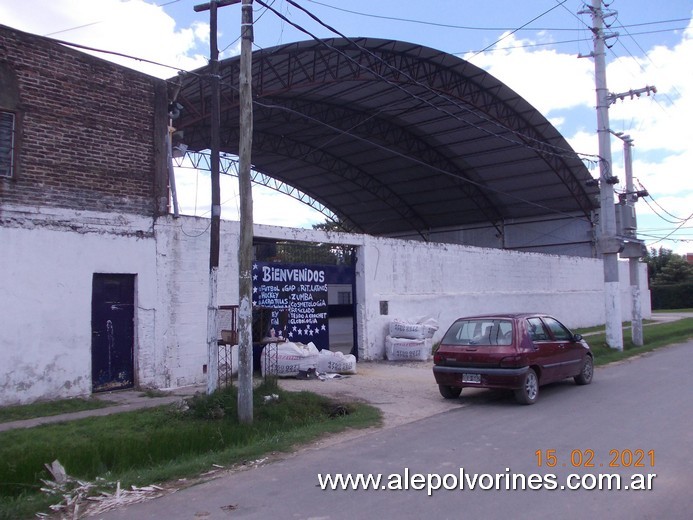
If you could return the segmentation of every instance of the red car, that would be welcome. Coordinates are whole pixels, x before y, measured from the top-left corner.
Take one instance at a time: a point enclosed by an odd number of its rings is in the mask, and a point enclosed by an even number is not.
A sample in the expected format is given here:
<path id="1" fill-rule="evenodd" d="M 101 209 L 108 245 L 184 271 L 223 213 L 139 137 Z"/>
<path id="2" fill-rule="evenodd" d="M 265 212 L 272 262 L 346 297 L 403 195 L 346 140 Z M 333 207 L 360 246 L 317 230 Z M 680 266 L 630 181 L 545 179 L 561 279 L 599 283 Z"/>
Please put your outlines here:
<path id="1" fill-rule="evenodd" d="M 453 323 L 445 334 L 434 356 L 433 372 L 441 394 L 446 399 L 458 398 L 464 387 L 509 389 L 514 390 L 516 398 L 521 404 L 533 404 L 537 399 L 541 385 L 572 377 L 578 385 L 590 384 L 593 376 L 593 355 L 588 345 L 579 334 L 574 334 L 554 317 L 542 314 L 501 314 L 460 318 Z"/>

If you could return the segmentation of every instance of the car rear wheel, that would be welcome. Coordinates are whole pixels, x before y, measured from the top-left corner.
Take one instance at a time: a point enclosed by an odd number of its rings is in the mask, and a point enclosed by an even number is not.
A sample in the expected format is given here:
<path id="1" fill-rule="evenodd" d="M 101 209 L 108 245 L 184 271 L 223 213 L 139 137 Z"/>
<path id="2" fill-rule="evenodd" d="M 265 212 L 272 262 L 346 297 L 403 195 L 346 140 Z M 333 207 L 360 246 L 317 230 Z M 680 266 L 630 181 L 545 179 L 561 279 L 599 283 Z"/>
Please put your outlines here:
<path id="1" fill-rule="evenodd" d="M 438 385 L 440 393 L 445 399 L 454 399 L 459 397 L 461 393 L 462 389 L 461 387 L 456 387 L 445 385 Z"/>
<path id="2" fill-rule="evenodd" d="M 515 398 L 519 403 L 529 405 L 534 404 L 538 398 L 539 388 L 538 378 L 536 372 L 530 367 L 524 377 L 522 387 L 516 390 L 515 391 Z"/>
<path id="3" fill-rule="evenodd" d="M 593 376 L 593 372 L 594 370 L 593 365 L 593 361 L 591 356 L 587 355 L 583 364 L 581 372 L 576 376 L 574 378 L 575 383 L 579 385 L 586 385 L 591 383 Z"/>

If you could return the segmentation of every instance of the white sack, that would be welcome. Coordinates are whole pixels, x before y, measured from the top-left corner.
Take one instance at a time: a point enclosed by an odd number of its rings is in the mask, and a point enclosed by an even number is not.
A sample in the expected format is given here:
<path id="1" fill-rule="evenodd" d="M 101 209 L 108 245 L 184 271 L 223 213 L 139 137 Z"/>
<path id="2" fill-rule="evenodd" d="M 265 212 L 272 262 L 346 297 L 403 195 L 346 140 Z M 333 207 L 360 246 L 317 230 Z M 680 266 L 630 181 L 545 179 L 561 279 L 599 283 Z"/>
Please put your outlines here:
<path id="1" fill-rule="evenodd" d="M 416 360 L 425 361 L 430 358 L 432 349 L 432 340 L 428 338 L 421 339 L 397 338 L 387 335 L 385 342 L 386 359 L 391 360 Z"/>
<path id="2" fill-rule="evenodd" d="M 399 338 L 421 339 L 432 338 L 439 327 L 437 320 L 433 318 L 428 317 L 410 321 L 397 319 L 390 322 L 389 333 L 390 337 Z"/>
<path id="3" fill-rule="evenodd" d="M 356 359 L 354 355 L 350 354 L 346 355 L 338 351 L 333 352 L 328 350 L 323 350 L 319 352 L 317 373 L 356 374 Z"/>
<path id="4" fill-rule="evenodd" d="M 263 376 L 268 375 L 275 375 L 281 377 L 295 377 L 302 371 L 307 371 L 310 369 L 317 370 L 318 356 L 319 352 L 316 346 L 311 342 L 306 345 L 302 343 L 282 342 L 283 343 L 269 344 L 264 347 L 261 354 L 261 372 Z"/>

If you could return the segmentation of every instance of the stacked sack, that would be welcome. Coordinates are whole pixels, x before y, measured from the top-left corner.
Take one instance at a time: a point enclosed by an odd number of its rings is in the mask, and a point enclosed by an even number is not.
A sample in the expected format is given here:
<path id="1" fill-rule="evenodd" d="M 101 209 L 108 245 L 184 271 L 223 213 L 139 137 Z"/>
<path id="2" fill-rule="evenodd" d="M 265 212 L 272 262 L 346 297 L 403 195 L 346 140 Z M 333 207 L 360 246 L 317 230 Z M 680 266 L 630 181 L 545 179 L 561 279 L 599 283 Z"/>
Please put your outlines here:
<path id="1" fill-rule="evenodd" d="M 415 321 L 405 321 L 397 319 L 393 320 L 390 324 L 389 333 L 386 337 L 385 344 L 385 352 L 387 360 L 415 360 L 426 361 L 431 357 L 432 345 L 432 340 L 433 336 L 439 327 L 437 321 L 432 318 L 422 318 Z"/>

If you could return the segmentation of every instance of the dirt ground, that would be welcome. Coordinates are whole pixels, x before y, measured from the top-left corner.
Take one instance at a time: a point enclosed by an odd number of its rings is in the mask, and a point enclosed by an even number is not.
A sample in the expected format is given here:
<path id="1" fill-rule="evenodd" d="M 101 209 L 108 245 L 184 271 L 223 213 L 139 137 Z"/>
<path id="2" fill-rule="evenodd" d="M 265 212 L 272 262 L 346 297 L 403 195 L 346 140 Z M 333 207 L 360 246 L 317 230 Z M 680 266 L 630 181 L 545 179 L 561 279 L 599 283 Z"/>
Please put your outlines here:
<path id="1" fill-rule="evenodd" d="M 425 418 L 464 405 L 460 399 L 446 400 L 441 397 L 432 372 L 433 361 L 362 361 L 357 364 L 357 374 L 346 376 L 340 379 L 319 380 L 315 379 L 302 380 L 287 378 L 280 379 L 280 386 L 286 390 L 297 391 L 305 390 L 331 397 L 338 400 L 365 402 L 377 407 L 383 412 L 384 422 L 383 426 L 388 428 Z"/>

